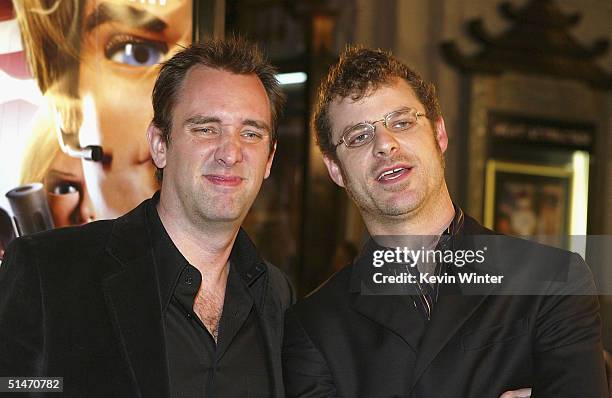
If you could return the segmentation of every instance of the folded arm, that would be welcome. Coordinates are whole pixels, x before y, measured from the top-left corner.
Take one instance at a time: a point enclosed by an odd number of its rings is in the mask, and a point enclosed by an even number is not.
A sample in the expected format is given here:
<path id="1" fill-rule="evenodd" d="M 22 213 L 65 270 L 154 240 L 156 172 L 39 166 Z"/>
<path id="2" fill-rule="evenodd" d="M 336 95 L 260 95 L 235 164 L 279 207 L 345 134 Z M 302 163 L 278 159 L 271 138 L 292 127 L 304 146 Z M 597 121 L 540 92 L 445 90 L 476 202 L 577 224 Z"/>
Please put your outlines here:
<path id="1" fill-rule="evenodd" d="M 314 398 L 319 397 L 323 398 L 338 397 L 332 375 L 325 359 L 308 336 L 296 314 L 291 309 L 286 312 L 284 338 L 282 358 L 283 362 L 283 372 L 287 397 Z"/>
<path id="2" fill-rule="evenodd" d="M 601 323 L 599 313 L 599 303 L 591 273 L 582 259 L 577 254 L 572 254 L 569 271 L 565 279 L 568 283 L 554 284 L 544 299 L 537 318 L 534 354 L 535 375 L 534 380 L 533 395 L 537 397 L 570 397 L 599 398 L 608 396 L 601 338 Z"/>

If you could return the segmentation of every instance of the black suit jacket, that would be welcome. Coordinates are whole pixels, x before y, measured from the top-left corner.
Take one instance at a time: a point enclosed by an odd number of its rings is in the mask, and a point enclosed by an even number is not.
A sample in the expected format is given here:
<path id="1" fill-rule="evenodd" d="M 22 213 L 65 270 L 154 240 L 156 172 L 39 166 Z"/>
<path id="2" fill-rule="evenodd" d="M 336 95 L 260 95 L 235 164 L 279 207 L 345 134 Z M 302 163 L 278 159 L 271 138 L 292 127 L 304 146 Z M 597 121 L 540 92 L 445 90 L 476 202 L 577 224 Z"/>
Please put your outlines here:
<path id="1" fill-rule="evenodd" d="M 334 276 L 314 293 L 287 311 L 283 359 L 286 392 L 288 397 L 461 397 L 496 398 L 506 391 L 533 386 L 533 397 L 607 397 L 600 333 L 599 307 L 591 275 L 583 261 L 575 254 L 516 239 L 512 251 L 499 254 L 511 254 L 502 267 L 526 271 L 545 260 L 542 276 L 550 281 L 541 295 L 502 295 L 490 290 L 474 295 L 457 294 L 453 285 L 441 285 L 440 296 L 427 325 L 415 308 L 410 296 L 370 295 L 363 294 L 360 273 L 360 259 Z M 467 216 L 462 234 L 491 234 Z M 568 276 L 572 283 L 555 284 L 555 280 L 566 280 Z"/>
<path id="2" fill-rule="evenodd" d="M 64 397 L 169 397 L 169 378 L 165 346 L 162 307 L 150 241 L 145 223 L 145 202 L 129 213 L 115 220 L 97 222 L 80 227 L 60 229 L 18 239 L 9 247 L 0 270 L 0 376 L 64 376 Z M 240 230 L 231 254 L 241 255 L 241 263 L 248 265 L 239 271 L 249 287 L 258 313 L 267 348 L 273 388 L 277 397 L 282 397 L 281 350 L 284 311 L 293 302 L 293 291 L 283 272 L 261 260 L 245 232 Z"/>

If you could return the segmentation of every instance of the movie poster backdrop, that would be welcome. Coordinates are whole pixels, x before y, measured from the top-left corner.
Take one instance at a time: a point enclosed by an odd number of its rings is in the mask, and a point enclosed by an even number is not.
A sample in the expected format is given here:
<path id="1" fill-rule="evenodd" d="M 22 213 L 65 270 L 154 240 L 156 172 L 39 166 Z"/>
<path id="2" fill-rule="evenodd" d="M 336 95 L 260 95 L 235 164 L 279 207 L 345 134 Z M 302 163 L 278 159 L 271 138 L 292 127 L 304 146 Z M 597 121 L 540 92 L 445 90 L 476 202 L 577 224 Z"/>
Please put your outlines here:
<path id="1" fill-rule="evenodd" d="M 48 204 L 54 227 L 77 225 L 99 219 L 113 218 L 125 213 L 150 196 L 158 187 L 146 140 L 146 128 L 152 117 L 151 92 L 160 63 L 192 41 L 192 0 L 0 0 L 0 217 L 1 241 L 7 241 L 7 214 L 12 217 L 11 207 L 5 195 L 9 191 L 24 184 L 39 183 Z"/>

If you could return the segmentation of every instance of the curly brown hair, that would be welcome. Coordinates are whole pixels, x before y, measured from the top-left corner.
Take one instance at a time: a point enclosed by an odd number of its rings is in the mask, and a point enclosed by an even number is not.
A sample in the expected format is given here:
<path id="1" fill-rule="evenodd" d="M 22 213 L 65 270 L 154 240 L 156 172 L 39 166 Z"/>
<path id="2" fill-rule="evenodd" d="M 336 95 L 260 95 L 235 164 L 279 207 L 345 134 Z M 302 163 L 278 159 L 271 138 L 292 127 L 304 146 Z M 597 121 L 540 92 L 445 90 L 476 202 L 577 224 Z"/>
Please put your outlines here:
<path id="1" fill-rule="evenodd" d="M 317 144 L 324 155 L 337 160 L 336 149 L 332 141 L 332 131 L 329 113 L 330 104 L 334 101 L 346 98 L 356 101 L 371 94 L 381 86 L 391 84 L 394 79 L 400 78 L 405 80 L 413 90 L 416 96 L 423 105 L 427 116 L 431 123 L 441 117 L 441 112 L 434 85 L 423 80 L 420 75 L 398 60 L 388 51 L 380 49 L 373 50 L 357 46 L 348 46 L 340 55 L 338 62 L 330 67 L 327 75 L 320 85 L 312 119 L 312 124 L 316 131 Z"/>

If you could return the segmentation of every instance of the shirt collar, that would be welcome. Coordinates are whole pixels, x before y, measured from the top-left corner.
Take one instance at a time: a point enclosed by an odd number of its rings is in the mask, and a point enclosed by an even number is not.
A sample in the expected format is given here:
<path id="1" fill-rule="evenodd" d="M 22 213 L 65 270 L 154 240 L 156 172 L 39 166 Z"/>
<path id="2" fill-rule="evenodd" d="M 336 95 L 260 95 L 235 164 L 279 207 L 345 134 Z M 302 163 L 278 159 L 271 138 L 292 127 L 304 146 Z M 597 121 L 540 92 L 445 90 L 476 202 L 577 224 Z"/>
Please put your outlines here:
<path id="1" fill-rule="evenodd" d="M 451 221 L 448 226 L 442 234 L 438 243 L 437 248 L 439 249 L 448 247 L 448 244 L 452 241 L 455 236 L 459 234 L 463 230 L 465 217 L 462 209 L 457 204 L 453 203 L 455 213 Z"/>
<path id="2" fill-rule="evenodd" d="M 359 291 L 361 283 L 363 277 L 362 273 L 372 268 L 372 264 L 373 252 L 376 250 L 382 250 L 386 249 L 378 244 L 370 237 L 363 246 L 359 254 L 354 260 L 350 286 L 351 291 Z M 464 225 L 465 216 L 463 210 L 453 202 L 453 206 L 455 211 L 453 218 L 448 226 L 441 236 L 437 246 L 438 249 L 443 249 L 448 247 L 449 243 L 452 243 L 454 237 L 462 232 Z"/>
<path id="3" fill-rule="evenodd" d="M 453 202 L 454 212 L 455 212 L 454 216 L 446 230 L 443 233 L 443 235 L 449 235 L 453 236 L 457 234 L 462 230 L 464 222 L 464 213 L 461 207 Z"/>
<path id="4" fill-rule="evenodd" d="M 174 244 L 162 223 L 157 211 L 157 205 L 159 201 L 160 192 L 158 190 L 145 208 L 146 224 L 148 229 L 154 261 L 157 269 L 158 280 L 163 308 L 166 309 L 169 302 L 182 269 L 189 263 Z M 229 260 L 232 267 L 237 271 L 248 286 L 252 285 L 257 279 L 265 273 L 267 268 L 257 249 L 244 230 L 240 228 L 230 254 Z"/>
<path id="5" fill-rule="evenodd" d="M 156 207 L 159 202 L 159 190 L 145 208 L 146 224 L 149 232 L 152 252 L 158 276 L 158 283 L 160 291 L 160 295 L 164 313 L 174 292 L 175 286 L 183 268 L 189 264 L 185 258 L 180 252 L 171 239 L 162 223 L 157 211 Z"/>

